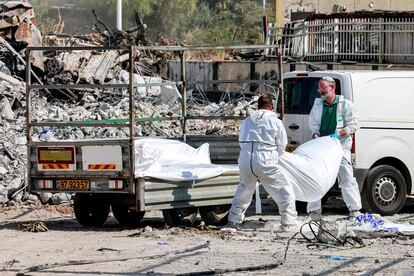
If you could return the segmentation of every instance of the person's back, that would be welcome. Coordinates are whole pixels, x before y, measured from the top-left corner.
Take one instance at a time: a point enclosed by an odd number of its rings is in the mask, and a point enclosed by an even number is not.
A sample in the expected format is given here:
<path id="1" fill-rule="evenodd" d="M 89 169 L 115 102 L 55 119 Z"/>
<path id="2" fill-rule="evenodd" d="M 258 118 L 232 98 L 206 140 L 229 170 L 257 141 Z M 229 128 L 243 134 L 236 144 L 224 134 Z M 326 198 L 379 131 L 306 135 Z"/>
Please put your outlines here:
<path id="1" fill-rule="evenodd" d="M 282 230 L 287 228 L 288 226 L 296 223 L 296 219 L 295 198 L 292 187 L 286 181 L 280 170 L 278 163 L 279 156 L 283 154 L 287 143 L 287 139 L 286 132 L 281 121 L 277 117 L 273 110 L 273 103 L 270 95 L 262 95 L 258 101 L 258 107 L 259 109 L 241 123 L 240 130 L 239 141 L 241 149 L 239 157 L 240 182 L 235 195 L 229 215 L 229 225 L 239 225 L 244 219 L 244 214 L 251 202 L 254 191 L 258 180 L 277 203 L 281 217 Z"/>
<path id="2" fill-rule="evenodd" d="M 278 119 L 276 114 L 271 111 L 263 109 L 259 109 L 253 113 L 241 123 L 240 129 L 239 140 L 242 150 L 244 145 L 251 142 L 258 142 L 263 149 L 276 150 L 277 146 L 276 142 L 278 137 L 283 136 L 280 133 L 283 128 L 282 122 Z M 284 147 L 281 144 L 280 147 Z"/>

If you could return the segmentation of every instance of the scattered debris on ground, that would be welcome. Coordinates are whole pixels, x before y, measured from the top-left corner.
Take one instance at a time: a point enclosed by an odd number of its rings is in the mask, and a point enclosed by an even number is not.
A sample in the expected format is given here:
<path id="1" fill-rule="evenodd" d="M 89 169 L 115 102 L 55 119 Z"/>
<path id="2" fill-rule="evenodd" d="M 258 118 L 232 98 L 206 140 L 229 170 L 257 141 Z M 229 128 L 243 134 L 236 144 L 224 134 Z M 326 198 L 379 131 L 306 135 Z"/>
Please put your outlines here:
<path id="1" fill-rule="evenodd" d="M 49 230 L 45 223 L 40 221 L 36 221 L 36 222 L 25 224 L 24 223 L 20 224 L 20 228 L 22 231 L 33 232 L 45 232 Z"/>
<path id="2" fill-rule="evenodd" d="M 30 206 L 3 207 L 0 211 L 0 221 L 3 235 L 7 238 L 3 241 L 8 254 L 0 258 L 0 267 L 6 272 L 23 273 L 52 273 L 56 271 L 71 273 L 128 273 L 144 273 L 163 274 L 167 273 L 199 275 L 233 272 L 242 272 L 252 276 L 258 273 L 279 274 L 322 274 L 327 271 L 343 273 L 349 275 L 357 273 L 371 275 L 375 273 L 390 273 L 413 270 L 412 261 L 414 254 L 412 247 L 412 238 L 398 237 L 364 238 L 364 247 L 338 246 L 313 246 L 300 236 L 292 237 L 295 233 L 272 233 L 264 229 L 266 222 L 279 218 L 276 214 L 275 205 L 265 206 L 262 216 L 254 215 L 254 208 L 249 208 L 246 221 L 242 226 L 242 230 L 234 233 L 224 233 L 218 228 L 206 226 L 199 220 L 194 227 L 166 227 L 161 212 L 153 211 L 147 213 L 139 228 L 126 228 L 119 226 L 114 218 L 110 217 L 104 227 L 86 229 L 77 223 L 72 213 L 63 215 L 56 212 L 58 206 L 34 206 L 31 212 L 27 212 Z M 40 216 L 50 230 L 45 235 L 20 231 L 19 225 L 39 221 Z M 346 215 L 346 209 L 335 209 L 336 205 L 326 205 L 329 222 L 342 221 Z M 403 213 L 392 217 L 385 217 L 384 220 L 406 220 L 406 223 L 412 222 L 411 213 Z M 184 251 L 205 245 L 209 241 L 208 249 Z M 300 212 L 298 220 L 305 221 L 307 216 Z M 42 247 L 45 237 L 48 241 L 48 247 Z M 22 255 L 21 250 L 35 253 Z M 25 246 L 14 247 L 9 246 L 18 243 Z M 310 232 L 306 232 L 307 237 L 312 237 Z M 289 242 L 289 249 L 285 251 Z"/>

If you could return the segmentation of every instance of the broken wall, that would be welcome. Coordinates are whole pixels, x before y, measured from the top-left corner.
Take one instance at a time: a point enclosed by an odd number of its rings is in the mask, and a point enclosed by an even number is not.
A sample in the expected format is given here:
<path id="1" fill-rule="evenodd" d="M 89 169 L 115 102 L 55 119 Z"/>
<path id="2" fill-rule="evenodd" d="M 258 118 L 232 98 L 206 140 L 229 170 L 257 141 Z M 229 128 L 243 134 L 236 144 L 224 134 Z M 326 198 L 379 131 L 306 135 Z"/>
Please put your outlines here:
<path id="1" fill-rule="evenodd" d="M 198 61 L 187 62 L 186 69 L 186 83 L 187 89 L 197 89 L 195 82 L 204 82 L 226 80 L 277 80 L 277 62 L 256 62 L 224 61 L 204 62 Z M 211 83 L 203 85 L 197 84 L 207 90 L 237 91 L 241 88 L 244 90 L 251 89 L 242 83 L 216 84 Z M 166 76 L 171 79 L 179 80 L 181 73 L 181 63 L 178 61 L 170 61 L 163 65 L 162 71 L 166 72 Z"/>

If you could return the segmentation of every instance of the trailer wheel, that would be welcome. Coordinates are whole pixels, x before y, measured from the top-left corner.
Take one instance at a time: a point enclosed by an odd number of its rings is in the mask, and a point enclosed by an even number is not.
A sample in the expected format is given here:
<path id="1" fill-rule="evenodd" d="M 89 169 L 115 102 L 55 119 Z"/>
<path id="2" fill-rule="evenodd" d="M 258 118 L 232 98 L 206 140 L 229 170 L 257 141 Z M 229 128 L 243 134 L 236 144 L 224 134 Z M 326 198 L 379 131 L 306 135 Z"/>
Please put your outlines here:
<path id="1" fill-rule="evenodd" d="M 113 204 L 112 205 L 112 212 L 115 218 L 121 226 L 137 226 L 145 215 L 145 211 L 139 211 L 139 212 L 132 210 L 129 209 L 129 204 L 115 203 Z"/>
<path id="2" fill-rule="evenodd" d="M 74 201 L 74 210 L 75 216 L 78 222 L 83 226 L 87 227 L 98 226 L 102 226 L 105 222 L 109 214 L 110 208 L 110 204 L 106 201 L 104 197 L 97 195 L 88 194 L 80 193 L 76 193 Z"/>
<path id="3" fill-rule="evenodd" d="M 168 226 L 174 227 L 175 226 L 192 226 L 197 216 L 198 210 L 198 208 L 192 207 L 189 208 L 185 208 L 171 209 L 163 210 L 163 216 Z"/>
<path id="4" fill-rule="evenodd" d="M 228 219 L 229 211 L 231 207 L 231 205 L 219 205 L 215 206 L 204 206 L 199 208 L 200 215 L 203 221 L 208 225 L 223 225 L 227 223 Z"/>
<path id="5" fill-rule="evenodd" d="M 404 205 L 406 200 L 407 190 L 405 179 L 399 170 L 394 167 L 387 165 L 381 165 L 370 169 L 364 183 L 363 191 L 361 196 L 363 207 L 366 211 L 373 213 L 378 213 L 382 215 L 392 215 L 399 212 Z"/>

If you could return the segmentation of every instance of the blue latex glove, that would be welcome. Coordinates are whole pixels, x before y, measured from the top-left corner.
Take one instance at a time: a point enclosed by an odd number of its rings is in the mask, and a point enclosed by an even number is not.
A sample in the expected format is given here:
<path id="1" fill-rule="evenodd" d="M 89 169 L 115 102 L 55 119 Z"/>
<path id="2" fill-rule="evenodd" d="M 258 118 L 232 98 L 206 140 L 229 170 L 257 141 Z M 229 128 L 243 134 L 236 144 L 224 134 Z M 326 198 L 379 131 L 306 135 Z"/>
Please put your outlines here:
<path id="1" fill-rule="evenodd" d="M 340 139 L 340 135 L 338 133 L 334 133 L 330 135 L 331 138 Z"/>

